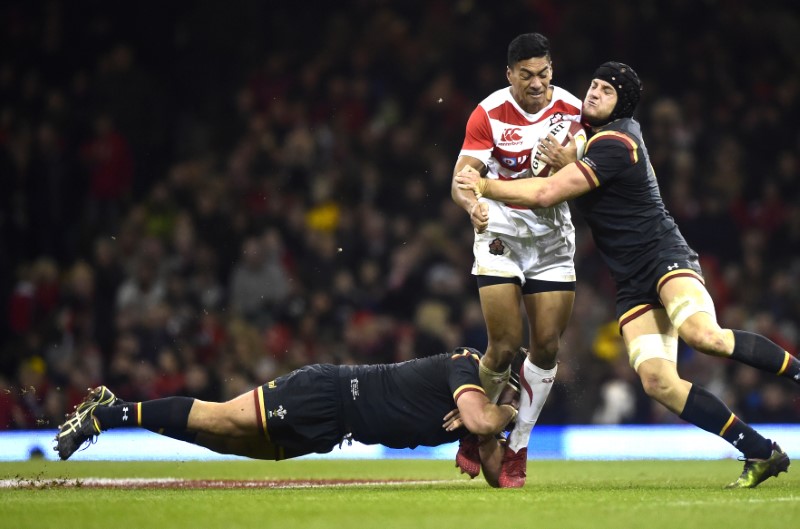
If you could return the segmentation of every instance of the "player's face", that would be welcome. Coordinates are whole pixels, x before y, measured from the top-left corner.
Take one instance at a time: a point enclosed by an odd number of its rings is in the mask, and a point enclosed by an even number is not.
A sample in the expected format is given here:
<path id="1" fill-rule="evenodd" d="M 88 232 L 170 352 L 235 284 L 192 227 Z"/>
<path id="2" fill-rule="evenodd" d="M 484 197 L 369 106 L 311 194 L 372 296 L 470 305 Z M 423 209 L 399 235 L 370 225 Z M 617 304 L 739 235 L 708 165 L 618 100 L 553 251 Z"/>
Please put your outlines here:
<path id="1" fill-rule="evenodd" d="M 553 73 L 551 61 L 546 57 L 540 57 L 523 60 L 507 69 L 507 78 L 511 85 L 511 94 L 523 110 L 530 113 L 536 113 L 545 107 L 548 102 L 548 92 Z"/>
<path id="2" fill-rule="evenodd" d="M 589 89 L 584 100 L 582 112 L 584 119 L 590 123 L 601 123 L 608 119 L 615 107 L 618 99 L 616 91 L 612 85 L 605 81 L 598 79 L 593 79 Z"/>

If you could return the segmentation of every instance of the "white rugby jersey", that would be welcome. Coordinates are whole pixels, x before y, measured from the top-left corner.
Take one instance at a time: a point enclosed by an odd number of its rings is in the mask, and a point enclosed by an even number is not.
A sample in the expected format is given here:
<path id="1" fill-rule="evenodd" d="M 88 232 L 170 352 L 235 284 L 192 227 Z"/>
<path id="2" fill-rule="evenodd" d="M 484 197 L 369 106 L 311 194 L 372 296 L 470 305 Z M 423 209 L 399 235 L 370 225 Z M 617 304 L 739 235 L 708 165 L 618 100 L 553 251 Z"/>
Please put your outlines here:
<path id="1" fill-rule="evenodd" d="M 549 127 L 559 121 L 566 119 L 580 121 L 581 101 L 569 92 L 551 84 L 554 92 L 550 103 L 535 115 L 524 111 L 513 98 L 510 87 L 503 88 L 486 97 L 473 111 L 467 123 L 465 138 L 460 155 L 470 156 L 483 162 L 488 168 L 487 177 L 504 180 L 529 177 L 530 162 L 541 137 L 545 136 Z M 489 231 L 516 236 L 525 236 L 531 231 L 535 234 L 544 234 L 556 229 L 573 229 L 568 205 L 563 203 L 550 208 L 531 209 L 502 203 L 490 199 L 482 198 L 489 206 Z"/>

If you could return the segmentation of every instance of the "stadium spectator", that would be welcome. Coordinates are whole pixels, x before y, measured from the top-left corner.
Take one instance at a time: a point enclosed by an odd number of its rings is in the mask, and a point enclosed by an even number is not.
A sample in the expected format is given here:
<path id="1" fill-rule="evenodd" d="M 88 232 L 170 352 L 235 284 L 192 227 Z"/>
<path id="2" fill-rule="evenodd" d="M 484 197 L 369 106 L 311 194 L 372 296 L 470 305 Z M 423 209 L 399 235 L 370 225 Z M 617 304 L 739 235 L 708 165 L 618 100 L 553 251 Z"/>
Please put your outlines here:
<path id="1" fill-rule="evenodd" d="M 121 132 L 115 128 L 111 115 L 102 114 L 96 117 L 94 124 L 94 137 L 81 146 L 81 157 L 88 170 L 89 178 L 89 201 L 90 219 L 95 225 L 102 226 L 111 233 L 115 231 L 122 215 L 124 206 L 123 201 L 128 199 L 132 190 L 134 171 L 133 159 L 128 141 Z"/>
<path id="2" fill-rule="evenodd" d="M 242 247 L 241 260 L 234 268 L 230 283 L 230 306 L 234 313 L 257 326 L 263 326 L 268 320 L 270 316 L 289 293 L 289 276 L 281 263 L 282 253 L 282 244 L 280 236 L 275 230 L 269 230 L 261 237 L 251 237 L 245 240 Z"/>

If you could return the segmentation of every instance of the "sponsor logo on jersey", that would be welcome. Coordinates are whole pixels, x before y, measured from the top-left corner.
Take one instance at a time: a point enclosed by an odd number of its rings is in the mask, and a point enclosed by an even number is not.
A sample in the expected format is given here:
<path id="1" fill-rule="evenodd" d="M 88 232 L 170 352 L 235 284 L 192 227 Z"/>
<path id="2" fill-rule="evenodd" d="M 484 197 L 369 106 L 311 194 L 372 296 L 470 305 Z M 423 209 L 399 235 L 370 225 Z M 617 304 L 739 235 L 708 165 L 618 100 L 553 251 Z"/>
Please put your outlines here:
<path id="1" fill-rule="evenodd" d="M 524 155 L 517 157 L 501 157 L 499 160 L 504 167 L 515 170 L 522 168 L 528 159 L 528 155 Z"/>
<path id="2" fill-rule="evenodd" d="M 522 137 L 520 128 L 516 127 L 504 129 L 501 135 L 500 139 L 499 144 L 516 144 L 521 143 Z"/>
<path id="3" fill-rule="evenodd" d="M 555 377 L 551 376 L 552 377 L 546 377 L 541 379 L 541 382 L 544 383 L 553 383 Z"/>
<path id="4" fill-rule="evenodd" d="M 124 423 L 125 422 L 128 420 L 128 414 L 127 414 L 129 409 L 126 405 L 124 408 L 123 406 L 123 415 L 122 419 Z"/>
<path id="5" fill-rule="evenodd" d="M 359 390 L 359 382 L 357 378 L 354 378 L 350 380 L 350 387 L 353 400 L 356 400 L 359 395 L 360 395 Z"/>

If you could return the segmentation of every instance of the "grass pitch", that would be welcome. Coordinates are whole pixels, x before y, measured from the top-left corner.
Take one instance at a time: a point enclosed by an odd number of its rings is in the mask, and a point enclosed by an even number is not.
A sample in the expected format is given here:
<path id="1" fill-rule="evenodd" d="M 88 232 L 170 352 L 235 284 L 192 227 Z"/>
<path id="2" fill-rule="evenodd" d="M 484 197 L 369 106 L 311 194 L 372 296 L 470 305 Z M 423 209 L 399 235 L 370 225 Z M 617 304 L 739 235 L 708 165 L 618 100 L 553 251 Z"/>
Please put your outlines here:
<path id="1" fill-rule="evenodd" d="M 346 528 L 483 529 L 503 526 L 513 528 L 665 528 L 748 527 L 761 529 L 794 527 L 800 516 L 800 474 L 791 472 L 769 480 L 754 490 L 728 491 L 722 487 L 740 474 L 741 463 L 733 461 L 529 461 L 527 486 L 516 490 L 491 490 L 480 477 L 470 481 L 447 461 L 392 460 L 381 461 L 304 460 L 279 462 L 244 461 L 224 462 L 79 462 L 32 461 L 21 463 L 0 463 L 0 529 L 51 528 L 113 529 L 132 528 Z M 269 487 L 237 486 L 231 488 L 143 487 L 130 481 L 98 481 L 102 478 L 129 479 L 230 480 L 269 480 Z M 306 480 L 368 480 L 368 484 L 326 484 L 310 487 Z M 81 483 L 117 483 L 116 487 L 76 486 Z"/>

